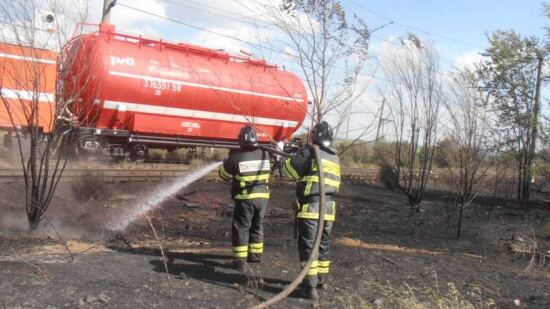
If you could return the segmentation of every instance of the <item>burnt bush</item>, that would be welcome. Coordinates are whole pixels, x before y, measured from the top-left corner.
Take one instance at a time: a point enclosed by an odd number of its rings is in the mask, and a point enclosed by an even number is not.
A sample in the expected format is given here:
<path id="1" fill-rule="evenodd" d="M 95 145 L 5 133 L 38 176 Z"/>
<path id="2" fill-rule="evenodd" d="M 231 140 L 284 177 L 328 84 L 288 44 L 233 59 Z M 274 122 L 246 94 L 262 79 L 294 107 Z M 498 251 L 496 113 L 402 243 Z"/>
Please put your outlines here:
<path id="1" fill-rule="evenodd" d="M 398 182 L 398 176 L 393 166 L 387 162 L 381 165 L 379 173 L 380 173 L 380 178 L 383 184 L 388 188 L 393 190 L 397 188 L 398 188 L 399 183 Z"/>
<path id="2" fill-rule="evenodd" d="M 81 201 L 98 200 L 103 200 L 109 198 L 113 193 L 111 188 L 101 175 L 100 176 L 97 172 L 93 172 L 88 170 L 82 174 L 78 180 L 72 184 L 72 189 L 77 199 Z"/>

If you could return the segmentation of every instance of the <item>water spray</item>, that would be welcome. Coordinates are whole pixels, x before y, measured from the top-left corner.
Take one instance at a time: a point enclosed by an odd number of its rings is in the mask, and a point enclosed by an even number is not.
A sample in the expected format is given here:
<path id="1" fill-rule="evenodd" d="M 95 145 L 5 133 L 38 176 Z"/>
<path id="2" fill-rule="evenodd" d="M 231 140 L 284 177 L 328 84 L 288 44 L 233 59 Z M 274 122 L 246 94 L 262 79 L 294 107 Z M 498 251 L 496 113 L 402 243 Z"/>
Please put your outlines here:
<path id="1" fill-rule="evenodd" d="M 203 177 L 210 172 L 220 166 L 223 163 L 220 161 L 206 166 L 190 174 L 181 177 L 175 180 L 174 183 L 158 191 L 154 192 L 140 202 L 121 218 L 114 222 L 111 222 L 107 228 L 114 231 L 124 231 L 128 226 L 131 223 L 143 215 L 161 206 L 162 202 L 179 191 L 183 188 Z"/>

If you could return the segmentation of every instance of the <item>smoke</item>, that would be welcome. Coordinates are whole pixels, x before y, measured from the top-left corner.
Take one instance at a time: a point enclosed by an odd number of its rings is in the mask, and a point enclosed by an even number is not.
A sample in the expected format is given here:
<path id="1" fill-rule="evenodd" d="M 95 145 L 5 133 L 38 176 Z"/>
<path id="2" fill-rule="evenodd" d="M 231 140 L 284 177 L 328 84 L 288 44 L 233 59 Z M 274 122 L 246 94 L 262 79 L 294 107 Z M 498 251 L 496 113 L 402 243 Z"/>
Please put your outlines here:
<path id="1" fill-rule="evenodd" d="M 24 212 L 9 212 L 5 211 L 0 219 L 0 228 L 1 230 L 21 232 L 22 231 L 28 231 L 29 227 L 26 216 Z"/>

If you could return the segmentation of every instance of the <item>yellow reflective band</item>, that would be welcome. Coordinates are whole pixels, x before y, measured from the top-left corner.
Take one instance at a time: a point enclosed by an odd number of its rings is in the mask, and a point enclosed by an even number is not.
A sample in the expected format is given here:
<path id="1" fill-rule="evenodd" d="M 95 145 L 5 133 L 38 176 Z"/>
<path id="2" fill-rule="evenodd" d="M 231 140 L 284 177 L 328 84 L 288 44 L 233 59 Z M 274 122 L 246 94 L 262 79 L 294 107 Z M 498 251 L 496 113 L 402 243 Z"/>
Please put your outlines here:
<path id="1" fill-rule="evenodd" d="M 319 267 L 317 271 L 319 275 L 320 274 L 327 274 L 329 273 L 329 269 L 328 267 L 324 268 L 326 267 Z"/>
<path id="2" fill-rule="evenodd" d="M 319 260 L 318 263 L 319 267 L 324 267 L 326 268 L 330 266 L 330 261 L 326 260 L 328 261 L 323 261 Z"/>
<path id="3" fill-rule="evenodd" d="M 220 178 L 225 179 L 223 180 L 228 180 L 232 178 L 232 175 L 226 171 L 223 165 L 221 165 L 219 170 L 219 174 Z"/>
<path id="4" fill-rule="evenodd" d="M 307 275 L 313 276 L 318 274 L 318 261 L 313 261 L 307 273 Z M 301 262 L 301 267 L 303 268 L 305 266 L 305 262 Z"/>
<path id="5" fill-rule="evenodd" d="M 249 246 L 249 252 L 252 253 L 263 253 L 263 243 L 250 243 Z"/>
<path id="6" fill-rule="evenodd" d="M 321 274 L 327 274 L 329 273 L 330 261 L 318 261 L 318 273 Z"/>
<path id="7" fill-rule="evenodd" d="M 248 246 L 246 245 L 242 246 L 239 246 L 233 247 L 233 252 L 246 252 L 248 250 Z"/>
<path id="8" fill-rule="evenodd" d="M 310 212 L 308 211 L 309 207 L 309 204 L 304 204 L 301 209 L 301 211 L 297 213 L 297 218 L 304 219 L 318 220 L 319 218 L 319 213 L 317 212 Z M 325 221 L 335 221 L 336 213 L 335 202 L 331 202 L 333 206 L 331 206 L 333 211 L 332 214 L 325 214 Z"/>
<path id="9" fill-rule="evenodd" d="M 340 182 L 341 181 L 328 178 L 325 177 L 324 180 L 325 184 L 328 185 L 338 188 L 340 184 Z M 319 182 L 319 177 L 317 176 L 305 176 L 301 178 L 300 181 L 312 183 L 312 182 L 317 183 Z"/>
<path id="10" fill-rule="evenodd" d="M 249 246 L 250 248 L 257 249 L 263 249 L 263 243 L 250 243 Z"/>
<path id="11" fill-rule="evenodd" d="M 245 176 L 237 175 L 234 177 L 238 180 L 241 180 L 247 182 L 257 181 L 264 180 L 268 180 L 270 176 L 270 174 L 261 174 L 259 175 L 255 175 Z"/>
<path id="12" fill-rule="evenodd" d="M 297 214 L 297 218 L 304 219 L 318 220 L 319 218 L 319 214 L 317 213 L 303 213 L 301 212 Z M 335 216 L 333 215 L 326 214 L 324 220 L 327 221 L 335 221 Z"/>
<path id="13" fill-rule="evenodd" d="M 264 198 L 268 198 L 270 197 L 270 193 L 253 193 L 249 194 L 245 192 L 235 196 L 234 199 L 247 199 Z"/>
<path id="14" fill-rule="evenodd" d="M 248 255 L 248 251 L 244 252 L 234 252 L 233 255 L 235 257 L 242 258 L 246 258 Z"/>
<path id="15" fill-rule="evenodd" d="M 323 168 L 323 172 L 326 173 L 334 175 L 339 177 L 340 175 L 340 165 L 337 163 L 324 159 L 322 159 Z M 316 161 L 314 158 L 312 161 L 312 171 L 317 171 L 317 166 Z"/>
<path id="16" fill-rule="evenodd" d="M 233 253 L 234 257 L 245 258 L 248 256 L 248 246 L 246 245 L 242 246 L 239 246 L 233 247 Z"/>
<path id="17" fill-rule="evenodd" d="M 263 181 L 264 179 L 267 184 L 269 181 L 270 174 L 260 174 L 262 175 L 257 175 L 245 176 L 237 175 L 234 177 L 238 180 L 240 180 L 240 186 L 241 188 L 245 188 L 246 186 L 246 182 Z"/>
<path id="18" fill-rule="evenodd" d="M 286 173 L 293 179 L 296 180 L 300 179 L 297 172 L 292 166 L 290 161 L 292 160 L 290 159 L 286 159 L 284 165 Z"/>

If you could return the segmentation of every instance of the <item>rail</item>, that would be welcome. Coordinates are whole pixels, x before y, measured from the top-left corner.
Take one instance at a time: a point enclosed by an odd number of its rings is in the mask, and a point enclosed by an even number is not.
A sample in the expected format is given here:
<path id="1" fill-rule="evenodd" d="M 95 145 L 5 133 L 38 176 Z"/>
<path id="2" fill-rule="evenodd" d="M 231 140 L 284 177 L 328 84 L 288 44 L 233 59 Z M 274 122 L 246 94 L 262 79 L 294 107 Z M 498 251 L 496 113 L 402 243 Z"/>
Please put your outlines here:
<path id="1" fill-rule="evenodd" d="M 152 182 L 184 176 L 194 169 L 190 165 L 174 164 L 142 163 L 140 164 L 129 164 L 123 167 L 97 166 L 83 167 L 79 166 L 67 167 L 62 174 L 62 181 L 78 181 L 81 177 L 89 175 L 100 177 L 107 182 Z M 374 179 L 378 177 L 378 169 L 373 169 L 343 168 L 342 173 L 344 179 L 361 179 L 370 178 Z M 0 182 L 22 182 L 24 174 L 21 168 L 5 168 L 0 167 Z M 213 172 L 206 176 L 209 179 L 217 178 L 217 172 Z"/>

